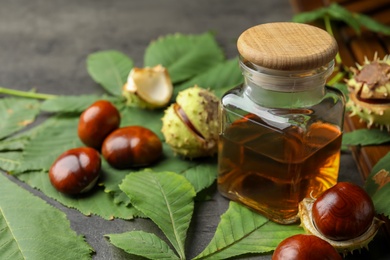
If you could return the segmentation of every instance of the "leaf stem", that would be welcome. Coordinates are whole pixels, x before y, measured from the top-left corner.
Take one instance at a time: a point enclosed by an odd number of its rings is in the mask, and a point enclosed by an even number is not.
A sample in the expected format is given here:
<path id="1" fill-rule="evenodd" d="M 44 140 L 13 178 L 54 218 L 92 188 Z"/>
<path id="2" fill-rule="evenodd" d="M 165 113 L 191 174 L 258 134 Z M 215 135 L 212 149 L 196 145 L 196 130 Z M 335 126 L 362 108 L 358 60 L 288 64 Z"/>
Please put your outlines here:
<path id="1" fill-rule="evenodd" d="M 334 34 L 332 28 L 330 19 L 329 15 L 325 15 L 324 18 L 325 28 L 328 33 L 332 36 L 334 37 Z M 337 64 L 342 64 L 342 60 L 340 55 L 338 51 L 335 58 Z"/>
<path id="2" fill-rule="evenodd" d="M 14 96 L 30 98 L 39 99 L 51 99 L 57 97 L 56 95 L 46 94 L 38 93 L 27 91 L 23 91 L 0 87 L 0 94 L 5 94 Z"/>
<path id="3" fill-rule="evenodd" d="M 345 75 L 345 73 L 341 72 L 339 72 L 327 82 L 327 85 L 332 86 L 336 83 L 343 79 Z"/>
<path id="4" fill-rule="evenodd" d="M 326 83 L 331 86 L 343 79 L 346 73 L 345 74 L 345 69 L 343 65 L 341 57 L 339 52 L 338 51 L 335 57 L 336 65 L 338 68 L 339 72 L 332 78 Z M 325 15 L 323 19 L 324 19 L 325 28 L 328 33 L 332 36 L 334 37 L 333 28 L 332 30 L 331 20 L 329 15 Z"/>
<path id="5" fill-rule="evenodd" d="M 334 36 L 333 30 L 332 29 L 329 15 L 325 15 L 324 18 L 325 27 L 326 31 L 331 35 Z"/>

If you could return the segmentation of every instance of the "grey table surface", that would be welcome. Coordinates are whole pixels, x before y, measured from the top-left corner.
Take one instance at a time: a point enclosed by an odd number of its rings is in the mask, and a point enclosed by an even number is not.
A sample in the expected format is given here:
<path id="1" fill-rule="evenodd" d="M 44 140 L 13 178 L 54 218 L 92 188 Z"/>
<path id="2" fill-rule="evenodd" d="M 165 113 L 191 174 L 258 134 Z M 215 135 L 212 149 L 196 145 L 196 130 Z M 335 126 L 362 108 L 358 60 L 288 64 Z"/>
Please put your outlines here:
<path id="1" fill-rule="evenodd" d="M 278 21 L 290 21 L 293 14 L 289 1 L 285 0 L 199 0 L 195 1 L 183 0 L 166 0 L 162 1 L 150 0 L 66 0 L 0 0 L 0 86 L 21 90 L 30 90 L 34 87 L 38 92 L 67 95 L 99 93 L 103 90 L 90 78 L 87 72 L 85 62 L 87 55 L 95 51 L 113 49 L 123 52 L 132 58 L 137 66 L 142 66 L 144 50 L 149 43 L 160 36 L 177 32 L 195 34 L 211 31 L 215 32 L 218 43 L 222 46 L 228 58 L 237 56 L 236 40 L 242 31 L 256 24 Z M 79 234 L 83 235 L 96 252 L 92 259 L 137 259 L 110 245 L 103 236 L 109 233 L 118 233 L 139 229 L 159 233 L 158 229 L 148 220 L 138 219 L 131 221 L 116 220 L 108 221 L 95 216 L 87 217 L 75 210 L 67 208 L 36 191 L 12 177 L 7 177 L 66 213 L 73 229 Z M 213 196 L 211 200 L 197 203 L 194 216 L 188 234 L 187 245 L 188 259 L 194 257 L 204 249 L 213 235 L 222 213 L 227 209 L 228 201 L 219 195 L 214 186 Z M 389 244 L 381 232 L 370 247 L 370 251 L 365 250 L 349 255 L 346 259 L 390 259 Z M 351 181 L 361 185 L 363 182 L 351 154 L 343 153 L 341 158 L 340 181 Z M 263 259 L 271 259 L 270 255 L 263 256 L 247 256 L 244 258 Z"/>

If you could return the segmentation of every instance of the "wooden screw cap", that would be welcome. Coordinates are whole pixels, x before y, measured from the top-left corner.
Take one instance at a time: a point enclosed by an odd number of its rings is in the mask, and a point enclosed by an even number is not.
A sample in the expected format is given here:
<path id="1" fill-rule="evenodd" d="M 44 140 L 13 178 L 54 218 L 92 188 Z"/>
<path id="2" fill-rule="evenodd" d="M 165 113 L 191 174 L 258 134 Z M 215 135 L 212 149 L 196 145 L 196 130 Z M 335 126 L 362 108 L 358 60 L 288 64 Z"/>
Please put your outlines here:
<path id="1" fill-rule="evenodd" d="M 337 44 L 334 38 L 325 31 L 319 28 L 310 25 L 288 22 L 273 23 L 263 24 L 249 28 L 240 35 L 237 44 L 238 50 L 243 58 L 256 65 L 272 69 L 291 71 L 308 70 L 320 67 L 330 62 L 335 56 L 338 50 Z"/>

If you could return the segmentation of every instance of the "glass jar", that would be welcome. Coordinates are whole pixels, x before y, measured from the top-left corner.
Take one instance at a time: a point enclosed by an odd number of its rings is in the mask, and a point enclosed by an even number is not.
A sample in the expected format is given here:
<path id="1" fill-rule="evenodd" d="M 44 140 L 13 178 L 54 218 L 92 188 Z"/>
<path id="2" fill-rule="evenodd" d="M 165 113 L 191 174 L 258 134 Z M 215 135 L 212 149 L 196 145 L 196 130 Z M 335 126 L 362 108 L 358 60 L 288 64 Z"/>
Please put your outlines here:
<path id="1" fill-rule="evenodd" d="M 342 132 L 345 104 L 344 98 L 341 92 L 325 85 L 326 80 L 333 70 L 334 57 L 337 52 L 337 45 L 334 39 L 323 30 L 309 25 L 290 23 L 271 23 L 253 27 L 244 32 L 237 41 L 240 54 L 240 65 L 244 78 L 244 84 L 229 91 L 222 97 L 220 107 L 220 132 L 218 158 L 218 188 L 221 194 L 230 199 L 240 202 L 261 213 L 272 221 L 284 224 L 295 223 L 298 219 L 298 204 L 305 197 L 314 197 L 336 184 L 338 176 Z"/>

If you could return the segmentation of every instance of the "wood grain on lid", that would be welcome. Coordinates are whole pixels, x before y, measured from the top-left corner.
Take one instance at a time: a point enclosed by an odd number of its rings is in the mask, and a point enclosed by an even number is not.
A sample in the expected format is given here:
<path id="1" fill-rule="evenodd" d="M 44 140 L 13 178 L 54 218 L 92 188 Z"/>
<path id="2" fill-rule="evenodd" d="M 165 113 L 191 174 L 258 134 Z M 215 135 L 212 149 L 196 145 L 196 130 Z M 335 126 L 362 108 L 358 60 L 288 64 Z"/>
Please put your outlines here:
<path id="1" fill-rule="evenodd" d="M 237 43 L 238 50 L 241 56 L 245 59 L 256 65 L 272 69 L 283 70 L 307 70 L 320 67 L 330 62 L 336 55 L 338 49 L 335 39 L 322 29 L 310 25 L 287 22 L 282 22 L 278 23 L 271 23 L 258 25 L 250 28 L 243 32 L 240 36 Z"/>

